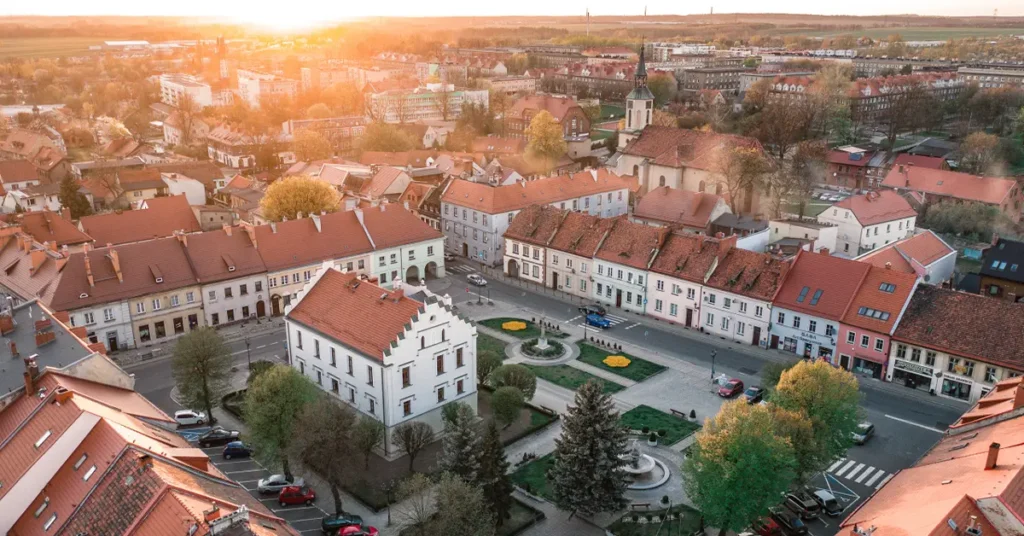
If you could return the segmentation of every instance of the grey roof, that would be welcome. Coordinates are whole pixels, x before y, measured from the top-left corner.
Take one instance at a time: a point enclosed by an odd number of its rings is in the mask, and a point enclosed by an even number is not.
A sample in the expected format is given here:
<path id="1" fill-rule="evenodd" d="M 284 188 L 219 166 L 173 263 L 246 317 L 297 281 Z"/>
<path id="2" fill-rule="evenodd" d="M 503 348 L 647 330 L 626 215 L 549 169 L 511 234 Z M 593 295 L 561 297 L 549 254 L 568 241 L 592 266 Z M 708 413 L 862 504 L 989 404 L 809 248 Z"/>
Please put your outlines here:
<path id="1" fill-rule="evenodd" d="M 980 275 L 976 273 L 968 273 L 957 283 L 956 288 L 958 290 L 975 294 L 979 294 L 981 290 L 981 282 Z"/>
<path id="2" fill-rule="evenodd" d="M 76 337 L 52 320 L 49 328 L 43 327 L 40 331 L 52 331 L 57 335 L 53 341 L 37 347 L 35 322 L 50 319 L 34 300 L 22 304 L 13 308 L 14 329 L 2 335 L 3 347 L 0 351 L 4 354 L 0 361 L 0 397 L 23 386 L 24 358 L 35 355 L 40 372 L 47 367 L 62 369 L 93 354 Z M 15 344 L 19 357 L 15 360 L 11 355 L 11 343 Z"/>
<path id="3" fill-rule="evenodd" d="M 140 157 L 136 156 L 125 159 L 117 160 L 102 160 L 79 162 L 73 163 L 72 166 L 80 170 L 84 170 L 106 168 L 112 168 L 138 166 L 145 166 L 145 161 Z"/>
<path id="4" fill-rule="evenodd" d="M 755 219 L 749 216 L 741 216 L 730 213 L 724 213 L 711 223 L 716 226 L 725 227 L 736 229 L 751 231 L 759 231 L 767 228 L 768 222 L 762 219 Z"/>
<path id="5" fill-rule="evenodd" d="M 627 99 L 654 100 L 655 98 L 653 94 L 645 84 L 644 86 L 636 87 L 627 95 Z"/>
<path id="6" fill-rule="evenodd" d="M 987 249 L 983 255 L 980 274 L 991 277 L 1016 282 L 1024 282 L 1024 242 L 1016 241 L 1003 238 L 999 238 L 996 245 Z"/>

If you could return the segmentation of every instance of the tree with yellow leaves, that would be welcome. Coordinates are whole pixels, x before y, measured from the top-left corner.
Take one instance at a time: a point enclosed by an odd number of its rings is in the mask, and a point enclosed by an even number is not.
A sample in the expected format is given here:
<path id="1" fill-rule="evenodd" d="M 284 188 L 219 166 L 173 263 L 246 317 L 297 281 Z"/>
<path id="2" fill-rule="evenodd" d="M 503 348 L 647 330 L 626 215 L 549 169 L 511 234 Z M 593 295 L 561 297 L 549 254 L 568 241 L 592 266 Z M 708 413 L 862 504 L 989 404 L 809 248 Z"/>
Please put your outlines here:
<path id="1" fill-rule="evenodd" d="M 281 221 L 285 218 L 295 219 L 300 212 L 305 215 L 336 211 L 340 204 L 340 195 L 327 183 L 307 176 L 290 176 L 278 180 L 270 185 L 260 203 L 264 216 L 271 221 Z"/>
<path id="2" fill-rule="evenodd" d="M 322 134 L 314 130 L 306 129 L 302 129 L 295 133 L 292 144 L 293 149 L 299 161 L 308 161 L 328 159 L 333 155 L 333 149 L 330 141 Z"/>
<path id="3" fill-rule="evenodd" d="M 564 139 L 561 125 L 548 111 L 544 110 L 535 115 L 531 120 L 525 132 L 528 140 L 527 151 L 531 156 L 543 160 L 549 169 L 553 167 L 553 163 L 567 151 L 567 145 Z"/>

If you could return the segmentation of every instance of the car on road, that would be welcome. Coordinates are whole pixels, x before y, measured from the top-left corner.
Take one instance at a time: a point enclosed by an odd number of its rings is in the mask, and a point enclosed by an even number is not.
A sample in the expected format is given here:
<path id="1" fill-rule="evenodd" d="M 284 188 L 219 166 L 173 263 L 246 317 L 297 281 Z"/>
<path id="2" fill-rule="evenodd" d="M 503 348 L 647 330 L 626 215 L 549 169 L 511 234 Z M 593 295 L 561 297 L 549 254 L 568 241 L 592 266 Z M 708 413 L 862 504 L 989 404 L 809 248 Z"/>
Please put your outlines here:
<path id="1" fill-rule="evenodd" d="M 578 308 L 579 312 L 583 313 L 585 315 L 595 314 L 601 316 L 605 316 L 607 312 L 605 308 L 598 304 L 588 304 Z"/>
<path id="2" fill-rule="evenodd" d="M 303 504 L 310 507 L 316 499 L 316 494 L 314 489 L 308 486 L 301 486 L 293 485 L 282 488 L 279 494 L 278 499 L 280 506 L 297 505 Z"/>
<path id="3" fill-rule="evenodd" d="M 206 431 L 197 438 L 197 442 L 201 448 L 224 445 L 239 439 L 240 432 L 236 430 L 227 430 L 218 426 Z"/>
<path id="4" fill-rule="evenodd" d="M 371 526 L 367 527 L 359 527 L 351 526 L 339 531 L 338 536 L 378 536 L 379 532 L 377 528 Z"/>
<path id="5" fill-rule="evenodd" d="M 744 399 L 750 404 L 754 404 L 762 401 L 764 394 L 764 389 L 758 386 L 751 386 L 746 389 L 743 394 Z"/>
<path id="6" fill-rule="evenodd" d="M 350 527 L 362 528 L 363 519 L 360 516 L 343 512 L 342 514 L 331 514 L 322 518 L 321 527 L 322 533 L 330 536 L 338 534 L 342 529 L 346 529 Z"/>
<path id="7" fill-rule="evenodd" d="M 266 478 L 259 480 L 257 486 L 258 493 L 265 494 L 278 493 L 284 488 L 292 485 L 300 487 L 304 486 L 304 479 L 294 477 L 289 481 L 284 474 L 273 474 Z"/>
<path id="8" fill-rule="evenodd" d="M 807 520 L 817 519 L 822 509 L 812 495 L 804 491 L 800 491 L 787 494 L 785 500 L 785 506 L 791 510 L 799 514 L 802 519 Z"/>
<path id="9" fill-rule="evenodd" d="M 233 441 L 224 446 L 223 454 L 224 459 L 229 460 L 232 458 L 246 458 L 251 457 L 253 449 L 241 441 Z"/>
<path id="10" fill-rule="evenodd" d="M 184 426 L 201 425 L 208 422 L 207 415 L 203 412 L 187 409 L 176 411 L 174 415 L 174 419 L 178 426 Z"/>
<path id="11" fill-rule="evenodd" d="M 605 318 L 605 317 L 595 313 L 587 314 L 586 321 L 587 325 L 598 327 L 602 329 L 607 329 L 611 327 L 611 322 Z"/>
<path id="12" fill-rule="evenodd" d="M 794 512 L 783 506 L 769 508 L 770 515 L 771 519 L 777 523 L 782 528 L 785 533 L 797 536 L 808 535 L 808 529 L 806 525 L 800 517 L 798 513 Z"/>
<path id="13" fill-rule="evenodd" d="M 445 262 L 451 262 L 455 260 L 455 258 L 454 254 L 450 253 L 444 253 L 443 257 Z"/>
<path id="14" fill-rule="evenodd" d="M 855 444 L 860 445 L 864 445 L 874 434 L 875 429 L 873 424 L 869 422 L 862 422 L 858 424 L 857 430 L 853 432 L 853 439 Z"/>
<path id="15" fill-rule="evenodd" d="M 467 280 L 473 285 L 482 287 L 487 285 L 487 281 L 483 277 L 478 274 L 471 274 L 467 276 Z"/>
<path id="16" fill-rule="evenodd" d="M 725 398 L 731 398 L 738 395 L 744 391 L 744 385 L 742 381 L 734 378 L 729 380 L 719 388 L 718 393 L 719 396 Z"/>
<path id="17" fill-rule="evenodd" d="M 818 489 L 813 494 L 813 498 L 827 515 L 831 517 L 835 517 L 839 515 L 843 512 L 843 508 L 839 504 L 834 495 L 828 491 Z"/>

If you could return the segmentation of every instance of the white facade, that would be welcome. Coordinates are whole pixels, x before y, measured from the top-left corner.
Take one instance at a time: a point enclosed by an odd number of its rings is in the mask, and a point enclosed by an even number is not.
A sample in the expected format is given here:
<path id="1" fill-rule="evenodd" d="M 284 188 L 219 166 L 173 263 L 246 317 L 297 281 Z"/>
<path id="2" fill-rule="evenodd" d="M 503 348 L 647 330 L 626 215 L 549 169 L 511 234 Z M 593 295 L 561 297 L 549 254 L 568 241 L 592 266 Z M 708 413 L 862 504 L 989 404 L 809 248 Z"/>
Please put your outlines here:
<path id="1" fill-rule="evenodd" d="M 255 108 L 260 108 L 262 98 L 273 96 L 281 96 L 294 97 L 298 90 L 299 82 L 295 80 L 280 78 L 275 75 L 248 70 L 238 69 L 237 75 L 239 94 L 249 105 Z"/>
<path id="2" fill-rule="evenodd" d="M 703 287 L 703 311 L 701 321 L 701 327 L 704 331 L 723 338 L 745 344 L 767 347 L 769 340 L 769 329 L 771 314 L 771 303 L 709 287 Z"/>
<path id="3" fill-rule="evenodd" d="M 161 75 L 160 79 L 161 97 L 162 102 L 171 106 L 178 107 L 186 94 L 190 96 L 195 104 L 203 108 L 215 105 L 210 85 L 190 75 L 171 73 Z"/>
<path id="4" fill-rule="evenodd" d="M 686 280 L 668 276 L 654 272 L 649 272 L 649 301 L 647 310 L 648 314 L 657 318 L 688 327 L 699 328 L 701 304 L 702 285 Z"/>
<path id="5" fill-rule="evenodd" d="M 504 272 L 519 278 L 543 285 L 547 279 L 547 248 L 510 239 L 505 240 Z M 510 272 L 512 262 L 516 263 L 516 268 Z"/>
<path id="6" fill-rule="evenodd" d="M 888 366 L 886 370 L 886 381 L 907 384 L 909 379 L 916 388 L 933 392 L 938 396 L 959 400 L 972 404 L 991 390 L 997 382 L 1021 375 L 1021 371 L 964 357 L 893 339 L 890 344 Z"/>
<path id="7" fill-rule="evenodd" d="M 778 338 L 778 347 L 784 351 L 790 352 L 802 357 L 815 358 L 825 358 L 831 363 L 835 358 L 839 330 L 839 322 L 810 315 L 806 313 L 791 311 L 777 306 L 772 309 L 771 335 Z"/>
<path id="8" fill-rule="evenodd" d="M 168 195 L 185 195 L 189 205 L 196 206 L 202 206 L 206 204 L 206 193 L 205 186 L 200 181 L 175 173 L 162 173 L 161 178 L 168 188 Z"/>
<path id="9" fill-rule="evenodd" d="M 594 275 L 594 299 L 602 303 L 629 311 L 642 314 L 646 313 L 647 279 L 649 273 L 645 270 L 638 269 L 599 259 L 593 260 L 597 267 L 597 271 Z"/>
<path id="10" fill-rule="evenodd" d="M 90 307 L 69 311 L 71 327 L 85 327 L 89 342 L 102 342 L 108 350 L 134 348 L 136 344 L 128 300 L 100 304 Z"/>
<path id="11" fill-rule="evenodd" d="M 558 290 L 585 298 L 591 298 L 594 292 L 591 278 L 594 270 L 594 260 L 589 258 L 563 252 L 555 249 L 547 248 L 547 252 L 549 260 L 550 281 L 555 281 Z"/>
<path id="12" fill-rule="evenodd" d="M 19 207 L 26 212 L 49 210 L 53 212 L 59 212 L 62 206 L 57 193 L 29 193 L 20 190 L 8 192 L 3 198 L 2 205 L 2 212 L 7 213 L 16 212 Z"/>
<path id="13" fill-rule="evenodd" d="M 205 320 L 207 325 L 214 327 L 244 320 L 256 316 L 258 303 L 263 301 L 263 306 L 268 315 L 270 310 L 269 295 L 267 291 L 267 273 L 260 273 L 249 276 L 202 285 L 201 289 Z"/>
<path id="14" fill-rule="evenodd" d="M 818 252 L 823 248 L 827 249 L 831 252 L 837 251 L 837 242 L 839 227 L 835 224 L 812 221 L 786 220 L 770 220 L 769 225 L 769 243 L 774 243 L 787 238 L 803 240 L 809 240 L 811 244 L 811 251 Z"/>
<path id="15" fill-rule="evenodd" d="M 440 277 L 444 277 L 444 239 L 440 238 L 393 247 L 376 249 L 371 255 L 370 275 L 378 278 L 378 284 L 385 288 L 391 288 L 396 279 L 406 280 L 423 279 L 429 269 Z"/>
<path id="16" fill-rule="evenodd" d="M 851 210 L 832 206 L 817 216 L 819 222 L 835 224 L 838 228 L 835 252 L 852 258 L 867 252 L 902 239 L 912 235 L 916 222 L 916 216 L 898 219 L 866 226 L 862 225 Z"/>

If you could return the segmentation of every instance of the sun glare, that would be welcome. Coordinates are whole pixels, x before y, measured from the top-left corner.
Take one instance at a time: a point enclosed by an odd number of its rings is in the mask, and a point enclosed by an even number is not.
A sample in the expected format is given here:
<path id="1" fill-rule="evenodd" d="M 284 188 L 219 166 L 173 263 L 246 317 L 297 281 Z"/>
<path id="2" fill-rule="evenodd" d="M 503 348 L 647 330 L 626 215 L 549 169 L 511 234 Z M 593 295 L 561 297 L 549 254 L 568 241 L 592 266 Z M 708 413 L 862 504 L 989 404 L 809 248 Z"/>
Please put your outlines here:
<path id="1" fill-rule="evenodd" d="M 308 31 L 323 26 L 338 22 L 339 21 L 325 19 L 321 13 L 310 13 L 305 10 L 298 10 L 292 12 L 276 9 L 266 11 L 256 10 L 238 18 L 239 22 L 264 29 L 284 33 Z"/>

